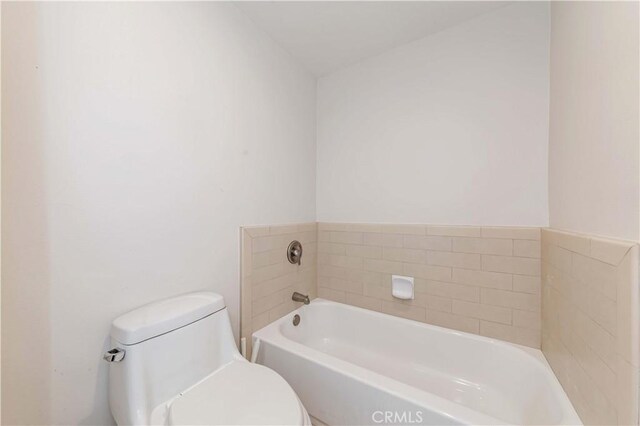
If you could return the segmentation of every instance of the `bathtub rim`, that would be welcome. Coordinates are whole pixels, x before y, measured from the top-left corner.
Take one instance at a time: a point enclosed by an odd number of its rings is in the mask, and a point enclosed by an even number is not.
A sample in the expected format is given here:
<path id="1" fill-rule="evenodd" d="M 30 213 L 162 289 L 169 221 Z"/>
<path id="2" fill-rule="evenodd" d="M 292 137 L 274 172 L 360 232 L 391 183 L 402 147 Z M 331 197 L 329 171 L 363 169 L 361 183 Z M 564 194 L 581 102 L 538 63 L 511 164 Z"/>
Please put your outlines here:
<path id="1" fill-rule="evenodd" d="M 356 364 L 322 352 L 286 337 L 281 331 L 281 327 L 296 314 L 304 315 L 304 311 L 315 306 L 337 305 L 341 308 L 384 318 L 389 320 L 426 328 L 441 333 L 459 336 L 503 348 L 511 352 L 517 352 L 526 356 L 544 370 L 550 382 L 554 396 L 560 404 L 561 418 L 557 424 L 583 425 L 583 424 L 541 350 L 487 337 L 408 319 L 317 297 L 308 305 L 304 305 L 269 324 L 253 333 L 252 338 L 254 351 L 252 355 L 252 362 L 256 361 L 262 342 L 270 344 L 304 359 L 318 364 L 330 370 L 367 385 L 379 388 L 392 395 L 406 400 L 419 406 L 429 405 L 430 409 L 445 417 L 470 424 L 482 424 L 505 425 L 510 423 L 429 392 Z"/>

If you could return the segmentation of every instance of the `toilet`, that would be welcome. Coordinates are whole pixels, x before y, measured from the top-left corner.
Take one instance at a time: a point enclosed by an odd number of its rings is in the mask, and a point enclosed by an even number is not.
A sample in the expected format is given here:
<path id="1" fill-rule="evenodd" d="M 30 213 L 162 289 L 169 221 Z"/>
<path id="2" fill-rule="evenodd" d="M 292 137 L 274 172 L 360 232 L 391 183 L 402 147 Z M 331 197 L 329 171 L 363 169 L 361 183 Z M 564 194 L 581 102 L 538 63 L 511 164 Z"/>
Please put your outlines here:
<path id="1" fill-rule="evenodd" d="M 109 395 L 111 411 L 118 425 L 257 425 L 311 425 L 310 418 L 294 391 L 282 377 L 266 367 L 248 362 L 237 349 L 223 297 L 215 293 L 199 292 L 180 296 L 149 304 L 119 317 L 113 321 L 111 329 L 111 343 L 113 348 L 103 356 L 110 363 L 109 378 Z"/>

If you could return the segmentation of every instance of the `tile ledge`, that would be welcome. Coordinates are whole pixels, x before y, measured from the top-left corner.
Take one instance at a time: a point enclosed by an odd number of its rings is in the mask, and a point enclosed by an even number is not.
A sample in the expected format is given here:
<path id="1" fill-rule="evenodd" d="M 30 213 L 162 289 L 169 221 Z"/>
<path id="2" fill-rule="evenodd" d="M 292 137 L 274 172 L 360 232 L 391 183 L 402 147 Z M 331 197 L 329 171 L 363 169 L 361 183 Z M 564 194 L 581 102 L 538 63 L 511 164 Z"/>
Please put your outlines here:
<path id="1" fill-rule="evenodd" d="M 574 237 L 588 239 L 590 243 L 590 251 L 589 256 L 603 262 L 617 267 L 631 249 L 639 243 L 635 241 L 620 239 L 599 235 L 582 233 L 573 231 L 548 227 L 542 228 L 542 233 L 558 234 L 570 237 Z"/>

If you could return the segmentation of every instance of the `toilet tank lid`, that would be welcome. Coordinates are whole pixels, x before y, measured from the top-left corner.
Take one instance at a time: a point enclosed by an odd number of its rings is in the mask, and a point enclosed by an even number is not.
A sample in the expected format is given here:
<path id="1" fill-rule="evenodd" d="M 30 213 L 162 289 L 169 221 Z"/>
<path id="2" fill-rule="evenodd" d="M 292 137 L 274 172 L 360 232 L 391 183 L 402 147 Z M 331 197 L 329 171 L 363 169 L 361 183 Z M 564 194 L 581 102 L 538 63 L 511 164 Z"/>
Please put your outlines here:
<path id="1" fill-rule="evenodd" d="M 111 338 L 124 345 L 133 345 L 187 325 L 225 308 L 223 296 L 210 292 L 199 292 L 179 296 L 151 303 L 136 309 L 115 319 L 112 324 L 111 331 Z"/>

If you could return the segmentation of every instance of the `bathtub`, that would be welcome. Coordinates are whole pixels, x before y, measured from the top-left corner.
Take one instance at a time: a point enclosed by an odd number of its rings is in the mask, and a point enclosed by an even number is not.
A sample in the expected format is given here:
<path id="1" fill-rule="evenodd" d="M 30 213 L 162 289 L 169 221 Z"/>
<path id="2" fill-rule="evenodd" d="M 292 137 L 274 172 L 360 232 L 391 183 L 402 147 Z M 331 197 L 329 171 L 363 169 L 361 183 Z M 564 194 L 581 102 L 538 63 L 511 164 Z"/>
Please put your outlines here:
<path id="1" fill-rule="evenodd" d="M 254 333 L 252 360 L 275 370 L 289 382 L 313 417 L 329 425 L 409 424 L 512 424 L 531 425 L 554 424 L 581 424 L 580 420 L 541 352 L 537 350 L 471 334 L 460 332 L 321 299 L 315 299 L 310 305 L 304 306 Z M 296 314 L 300 316 L 300 324 L 294 327 L 292 319 Z"/>

